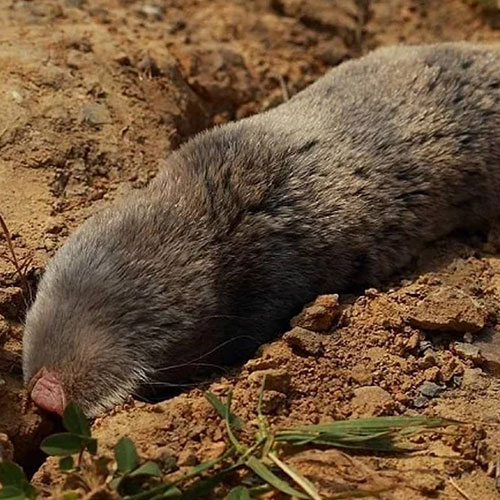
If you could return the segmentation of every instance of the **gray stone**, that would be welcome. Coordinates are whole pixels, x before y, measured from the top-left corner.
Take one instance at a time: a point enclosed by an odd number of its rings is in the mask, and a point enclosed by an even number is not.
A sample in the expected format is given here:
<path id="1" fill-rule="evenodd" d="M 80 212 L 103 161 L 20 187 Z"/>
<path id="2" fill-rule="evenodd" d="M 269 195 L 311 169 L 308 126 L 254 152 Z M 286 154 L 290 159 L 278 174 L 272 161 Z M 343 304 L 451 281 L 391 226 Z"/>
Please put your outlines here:
<path id="1" fill-rule="evenodd" d="M 444 387 L 437 384 L 433 382 L 424 382 L 419 388 L 420 393 L 424 396 L 431 398 L 433 398 L 439 396 L 445 389 Z"/>

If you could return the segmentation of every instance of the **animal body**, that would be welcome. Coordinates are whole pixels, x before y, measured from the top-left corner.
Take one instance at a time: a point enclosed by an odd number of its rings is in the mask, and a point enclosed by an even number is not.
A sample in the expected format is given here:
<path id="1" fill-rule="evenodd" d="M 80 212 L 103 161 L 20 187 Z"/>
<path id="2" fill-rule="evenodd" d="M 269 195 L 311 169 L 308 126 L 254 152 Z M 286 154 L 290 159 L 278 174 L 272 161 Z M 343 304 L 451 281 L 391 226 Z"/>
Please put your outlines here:
<path id="1" fill-rule="evenodd" d="M 183 382 L 193 366 L 203 363 L 231 363 L 251 354 L 254 349 L 283 330 L 291 316 L 318 294 L 341 291 L 352 285 L 369 285 L 384 278 L 409 262 L 425 244 L 456 229 L 478 225 L 500 214 L 500 51 L 497 47 L 462 43 L 449 43 L 423 46 L 383 48 L 357 60 L 345 62 L 282 105 L 258 115 L 206 131 L 191 139 L 168 157 L 167 164 L 147 188 L 121 200 L 89 219 L 73 234 L 50 261 L 40 284 L 35 302 L 27 314 L 24 341 L 24 376 L 34 401 L 44 409 L 61 414 L 68 401 L 76 402 L 90 416 L 96 416 L 131 395 L 165 383 Z"/>

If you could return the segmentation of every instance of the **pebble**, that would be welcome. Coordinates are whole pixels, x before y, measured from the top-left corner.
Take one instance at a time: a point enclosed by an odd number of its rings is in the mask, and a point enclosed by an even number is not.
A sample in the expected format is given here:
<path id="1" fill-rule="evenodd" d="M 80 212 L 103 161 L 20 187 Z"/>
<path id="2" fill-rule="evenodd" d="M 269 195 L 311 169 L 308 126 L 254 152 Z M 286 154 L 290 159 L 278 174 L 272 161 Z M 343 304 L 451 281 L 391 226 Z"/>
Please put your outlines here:
<path id="1" fill-rule="evenodd" d="M 480 348 L 482 356 L 484 359 L 485 369 L 495 375 L 500 376 L 500 330 L 498 326 L 491 329 L 486 329 L 484 333 L 476 340 L 475 345 Z"/>
<path id="2" fill-rule="evenodd" d="M 433 343 L 427 340 L 424 340 L 419 342 L 419 350 L 423 353 L 424 353 L 428 350 L 433 348 Z"/>
<path id="3" fill-rule="evenodd" d="M 429 330 L 463 332 L 477 332 L 485 326 L 487 319 L 487 313 L 481 307 L 474 298 L 468 295 L 460 289 L 449 287 L 442 287 L 437 290 L 431 292 L 413 308 L 408 317 L 410 324 L 418 328 Z"/>
<path id="4" fill-rule="evenodd" d="M 197 464 L 197 459 L 195 455 L 191 450 L 187 449 L 184 449 L 179 455 L 177 461 L 177 465 L 180 466 L 193 466 Z"/>
<path id="5" fill-rule="evenodd" d="M 334 321 L 340 313 L 339 304 L 339 296 L 335 294 L 333 295 L 324 295 L 320 296 L 311 304 L 305 307 L 302 312 L 291 320 L 291 327 L 300 327 L 315 332 L 325 332 L 331 329 Z"/>
<path id="6" fill-rule="evenodd" d="M 269 390 L 280 392 L 285 394 L 289 391 L 291 379 L 291 375 L 284 370 L 278 369 L 269 369 L 267 370 L 255 371 L 249 375 L 248 379 L 252 382 L 256 382 L 260 385 L 265 376 L 265 380 L 264 389 Z"/>
<path id="7" fill-rule="evenodd" d="M 287 397 L 284 393 L 272 390 L 267 390 L 263 393 L 262 400 L 262 409 L 263 413 L 268 414 L 275 413 L 286 401 Z"/>
<path id="8" fill-rule="evenodd" d="M 429 401 L 428 398 L 422 395 L 420 395 L 413 399 L 413 406 L 417 408 L 423 408 L 427 405 Z"/>
<path id="9" fill-rule="evenodd" d="M 373 380 L 373 366 L 369 363 L 357 363 L 351 370 L 351 376 L 353 380 L 362 385 L 368 385 L 372 384 Z"/>
<path id="10" fill-rule="evenodd" d="M 464 359 L 469 360 L 475 363 L 480 363 L 483 359 L 480 349 L 476 346 L 472 344 L 460 342 L 456 342 L 454 345 L 454 349 L 457 354 Z"/>
<path id="11" fill-rule="evenodd" d="M 445 387 L 439 385 L 433 382 L 429 382 L 427 381 L 420 385 L 419 389 L 418 389 L 422 395 L 427 397 L 429 398 L 433 398 L 439 396 L 445 389 Z"/>
<path id="12" fill-rule="evenodd" d="M 227 447 L 226 443 L 222 441 L 210 443 L 204 448 L 203 453 L 203 459 L 204 461 L 208 460 L 212 460 L 221 457 L 224 453 L 226 451 Z"/>
<path id="13" fill-rule="evenodd" d="M 365 386 L 354 390 L 354 397 L 351 402 L 351 405 L 357 414 L 361 416 L 372 416 L 384 413 L 384 410 L 389 409 L 394 405 L 394 401 L 391 395 L 383 389 L 377 386 Z"/>
<path id="14" fill-rule="evenodd" d="M 158 20 L 158 21 L 163 19 L 165 12 L 165 10 L 163 6 L 154 4 L 146 4 L 141 7 L 140 12 L 147 17 L 153 20 Z"/>
<path id="15" fill-rule="evenodd" d="M 466 368 L 463 373 L 461 387 L 475 391 L 482 391 L 486 389 L 490 386 L 491 382 L 485 375 L 483 371 L 479 368 Z"/>
<path id="16" fill-rule="evenodd" d="M 298 350 L 303 353 L 315 356 L 320 355 L 323 349 L 322 336 L 318 334 L 305 329 L 301 327 L 296 327 L 283 335 L 283 339 L 289 346 Z"/>
<path id="17" fill-rule="evenodd" d="M 84 120 L 89 124 L 93 126 L 97 126 L 110 123 L 112 122 L 111 116 L 109 111 L 107 107 L 103 104 L 88 104 L 90 105 L 85 105 L 81 108 L 81 112 Z"/>

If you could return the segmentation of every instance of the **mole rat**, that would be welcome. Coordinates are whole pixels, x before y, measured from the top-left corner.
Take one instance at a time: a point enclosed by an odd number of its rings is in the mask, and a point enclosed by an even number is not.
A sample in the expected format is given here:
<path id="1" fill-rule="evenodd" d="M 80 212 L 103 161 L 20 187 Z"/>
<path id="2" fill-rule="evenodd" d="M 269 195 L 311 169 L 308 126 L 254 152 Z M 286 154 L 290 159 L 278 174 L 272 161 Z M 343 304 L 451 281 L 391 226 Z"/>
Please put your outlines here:
<path id="1" fill-rule="evenodd" d="M 59 415 L 72 400 L 91 418 L 130 397 L 165 385 L 185 382 L 196 366 L 213 363 L 228 364 L 241 360 L 285 328 L 290 318 L 319 294 L 345 290 L 348 286 L 377 283 L 408 263 L 428 243 L 458 228 L 472 228 L 500 214 L 500 51 L 498 47 L 461 42 L 384 48 L 339 65 L 306 89 L 272 110 L 200 133 L 168 156 L 166 165 L 146 188 L 131 194 L 92 216 L 73 234 L 49 262 L 26 318 L 23 360 L 24 378 L 35 404 Z"/>

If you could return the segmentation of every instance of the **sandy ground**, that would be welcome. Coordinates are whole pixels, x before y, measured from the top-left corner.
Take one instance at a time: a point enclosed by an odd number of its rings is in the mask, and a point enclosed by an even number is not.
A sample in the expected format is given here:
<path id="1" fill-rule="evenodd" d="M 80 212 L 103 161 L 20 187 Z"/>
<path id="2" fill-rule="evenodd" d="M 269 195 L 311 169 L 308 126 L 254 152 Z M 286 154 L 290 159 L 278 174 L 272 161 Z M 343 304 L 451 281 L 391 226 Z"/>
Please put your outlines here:
<path id="1" fill-rule="evenodd" d="M 47 259 L 81 221 L 119 195 L 144 186 L 160 167 L 166 154 L 198 130 L 275 106 L 319 77 L 330 67 L 380 45 L 465 39 L 500 40 L 500 14 L 466 1 L 335 0 L 156 0 L 4 0 L 0 5 L 0 210 L 10 227 L 19 258 L 28 263 L 28 278 L 34 287 Z M 455 485 L 472 499 L 497 499 L 494 465 L 500 454 L 500 325 L 498 321 L 500 290 L 500 236 L 495 228 L 488 234 L 454 235 L 425 252 L 414 265 L 380 290 L 368 290 L 360 296 L 341 296 L 337 307 L 333 296 L 319 299 L 283 338 L 265 347 L 246 365 L 227 371 L 203 386 L 222 396 L 233 387 L 236 413 L 250 421 L 254 417 L 259 381 L 265 372 L 276 381 L 265 393 L 266 411 L 274 426 L 369 415 L 431 413 L 470 422 L 459 434 L 429 436 L 427 453 L 411 458 L 368 456 L 356 457 L 372 470 L 397 472 L 401 482 L 386 498 L 464 498 Z M 133 437 L 144 457 L 159 458 L 173 454 L 180 466 L 194 463 L 224 452 L 224 428 L 197 388 L 158 405 L 131 402 L 93 425 L 105 451 L 124 433 Z M 22 320 L 28 298 L 11 263 L 0 258 L 0 439 L 11 444 L 15 458 L 33 473 L 44 459 L 36 452 L 40 439 L 56 428 L 54 421 L 31 406 L 22 389 L 21 360 Z M 291 459 L 327 492 L 337 483 L 331 475 L 338 457 L 327 451 Z M 49 495 L 59 478 L 50 460 L 34 477 Z M 6 252 L 5 240 L 0 236 L 0 251 Z"/>

